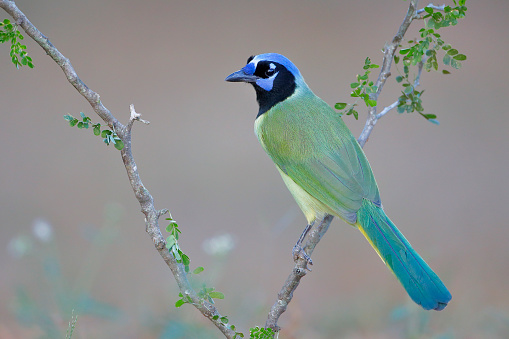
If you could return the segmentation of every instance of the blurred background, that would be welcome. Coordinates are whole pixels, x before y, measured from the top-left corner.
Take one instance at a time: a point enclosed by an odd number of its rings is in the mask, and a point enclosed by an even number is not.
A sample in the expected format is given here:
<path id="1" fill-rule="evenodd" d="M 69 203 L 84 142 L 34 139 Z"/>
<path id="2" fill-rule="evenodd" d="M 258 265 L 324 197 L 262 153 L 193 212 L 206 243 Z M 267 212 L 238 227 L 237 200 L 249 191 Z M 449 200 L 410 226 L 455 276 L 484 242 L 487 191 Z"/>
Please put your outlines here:
<path id="1" fill-rule="evenodd" d="M 330 104 L 350 101 L 350 86 L 367 56 L 380 65 L 384 43 L 391 40 L 407 11 L 408 1 L 214 1 L 24 0 L 16 4 L 68 59 L 86 84 L 99 93 L 104 104 L 123 122 L 127 122 L 131 102 L 151 125 L 135 124 L 132 149 L 143 181 L 155 199 L 156 208 L 168 208 L 182 229 L 181 247 L 191 258 L 191 268 L 204 265 L 205 271 L 192 279 L 199 289 L 204 283 L 227 295 L 216 303 L 221 313 L 245 333 L 248 327 L 264 324 L 271 305 L 293 265 L 291 250 L 306 221 L 252 132 L 258 107 L 251 86 L 223 82 L 227 75 L 243 66 L 250 55 L 266 52 L 282 52 L 298 66 L 312 90 Z M 419 116 L 393 111 L 378 122 L 365 149 L 377 179 L 385 209 L 390 217 L 448 286 L 454 298 L 443 312 L 425 312 L 413 303 L 359 232 L 336 218 L 313 255 L 313 271 L 304 278 L 281 322 L 283 338 L 509 338 L 509 230 L 506 212 L 509 201 L 507 115 L 509 1 L 493 0 L 485 2 L 468 1 L 468 15 L 455 27 L 443 29 L 442 37 L 469 58 L 460 70 L 449 69 L 452 74 L 424 73 L 421 80 L 425 112 L 438 114 L 439 127 Z M 83 112 L 99 122 L 86 101 L 70 86 L 59 67 L 29 38 L 24 39 L 36 68 L 16 69 L 10 62 L 8 45 L 0 45 L 0 191 L 0 338 L 63 338 L 73 309 L 79 317 L 73 338 L 220 338 L 219 332 L 191 306 L 173 307 L 178 298 L 176 283 L 145 232 L 143 216 L 130 188 L 118 151 L 88 131 L 69 127 L 62 115 Z M 400 88 L 394 80 L 399 71 L 395 68 L 378 102 L 385 107 L 398 97 Z M 361 108 L 359 122 L 349 115 L 344 120 L 358 137 L 367 113 Z M 406 37 L 415 38 L 423 22 L 416 21 Z"/>

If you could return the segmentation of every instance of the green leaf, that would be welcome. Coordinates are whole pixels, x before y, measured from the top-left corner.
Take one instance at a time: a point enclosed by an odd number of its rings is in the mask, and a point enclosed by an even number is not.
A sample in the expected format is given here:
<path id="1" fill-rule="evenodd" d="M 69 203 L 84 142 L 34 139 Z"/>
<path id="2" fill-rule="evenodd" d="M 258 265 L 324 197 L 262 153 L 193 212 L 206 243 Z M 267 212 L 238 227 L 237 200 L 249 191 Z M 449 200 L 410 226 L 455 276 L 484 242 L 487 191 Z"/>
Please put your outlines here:
<path id="1" fill-rule="evenodd" d="M 372 99 L 369 99 L 365 100 L 366 104 L 371 107 L 375 107 L 377 105 L 377 101 Z"/>
<path id="2" fill-rule="evenodd" d="M 98 125 L 94 125 L 93 131 L 94 135 L 98 136 L 98 134 L 99 136 L 101 132 L 100 129 L 100 124 L 96 124 Z"/>
<path id="3" fill-rule="evenodd" d="M 177 246 L 173 246 L 171 250 L 171 251 L 173 255 L 177 261 L 177 262 L 181 262 L 182 258 L 180 254 L 182 252 L 176 248 L 178 247 Z"/>
<path id="4" fill-rule="evenodd" d="M 433 9 L 429 7 L 425 7 L 424 9 L 427 13 L 432 14 L 433 13 Z"/>
<path id="5" fill-rule="evenodd" d="M 225 324 L 227 324 L 229 321 L 227 317 L 225 316 L 224 316 L 220 318 L 221 322 Z"/>
<path id="6" fill-rule="evenodd" d="M 457 54 L 458 54 L 458 50 L 456 49 L 449 49 L 447 52 L 447 54 L 453 56 Z"/>
<path id="7" fill-rule="evenodd" d="M 71 121 L 75 118 L 73 116 L 69 115 L 65 115 L 63 116 L 65 120 L 70 121 Z"/>
<path id="8" fill-rule="evenodd" d="M 454 56 L 453 59 L 456 60 L 465 60 L 467 59 L 466 55 L 462 54 L 458 54 Z"/>
<path id="9" fill-rule="evenodd" d="M 462 65 L 461 62 L 458 61 L 454 59 L 451 59 L 451 66 L 456 69 L 460 69 Z"/>
<path id="10" fill-rule="evenodd" d="M 347 104 L 348 103 L 337 103 L 336 102 L 335 107 L 337 110 L 341 110 L 345 108 L 346 108 Z"/>
<path id="11" fill-rule="evenodd" d="M 71 127 L 73 127 L 78 123 L 78 119 L 74 118 L 73 117 L 73 121 L 72 119 L 69 123 Z"/>
<path id="12" fill-rule="evenodd" d="M 413 86 L 406 86 L 404 89 L 404 93 L 407 94 L 408 94 L 412 93 L 413 89 Z"/>
<path id="13" fill-rule="evenodd" d="M 447 70 L 442 70 L 442 73 L 446 75 L 448 74 L 452 74 Z"/>
<path id="14" fill-rule="evenodd" d="M 400 57 L 398 56 L 394 56 L 394 60 L 395 64 L 398 64 L 399 63 Z"/>
<path id="15" fill-rule="evenodd" d="M 404 78 L 402 76 L 398 76 L 397 75 L 396 80 L 398 83 L 402 82 Z"/>
<path id="16" fill-rule="evenodd" d="M 83 119 L 87 117 L 86 116 L 83 112 L 80 112 L 80 114 Z"/>
<path id="17" fill-rule="evenodd" d="M 166 238 L 166 248 L 169 249 L 170 249 L 175 245 L 176 241 L 175 237 L 174 236 L 170 236 Z"/>
<path id="18" fill-rule="evenodd" d="M 218 320 L 219 319 L 219 315 L 215 315 L 211 318 L 214 320 Z"/>
<path id="19" fill-rule="evenodd" d="M 185 304 L 186 303 L 183 299 L 179 299 L 175 304 L 175 307 L 178 308 Z"/>
<path id="20" fill-rule="evenodd" d="M 351 108 L 350 113 L 356 118 L 354 119 L 358 120 L 358 112 L 356 110 L 352 109 Z"/>
<path id="21" fill-rule="evenodd" d="M 108 138 L 106 137 L 112 134 L 112 131 L 105 129 L 107 130 L 103 130 L 101 134 L 102 139 L 103 138 Z"/>
<path id="22" fill-rule="evenodd" d="M 210 292 L 209 295 L 211 298 L 218 299 L 224 299 L 225 297 L 223 293 L 216 291 L 212 291 L 214 292 Z"/>
<path id="23" fill-rule="evenodd" d="M 172 233 L 173 231 L 174 226 L 173 223 L 171 223 L 166 227 L 166 231 Z"/>
<path id="24" fill-rule="evenodd" d="M 437 116 L 433 114 L 427 114 L 421 113 L 421 115 L 427 119 L 435 119 Z"/>
<path id="25" fill-rule="evenodd" d="M 438 22 L 442 20 L 443 16 L 443 14 L 439 12 L 435 12 L 434 14 L 433 12 L 433 19 Z"/>
<path id="26" fill-rule="evenodd" d="M 182 262 L 185 266 L 188 266 L 190 264 L 190 260 L 188 256 L 185 254 L 181 252 Z"/>
<path id="27" fill-rule="evenodd" d="M 450 65 L 452 58 L 451 59 L 450 55 L 446 54 L 447 55 L 444 55 L 443 59 L 443 63 L 446 65 Z"/>
<path id="28" fill-rule="evenodd" d="M 198 274 L 204 271 L 204 268 L 202 267 L 197 267 L 197 268 L 193 270 L 193 274 Z"/>
<path id="29" fill-rule="evenodd" d="M 360 86 L 360 83 L 356 82 L 352 83 L 351 82 L 350 87 L 353 88 L 351 89 L 356 88 Z"/>
<path id="30" fill-rule="evenodd" d="M 80 130 L 81 129 L 84 127 L 83 122 L 79 121 L 81 122 L 78 122 L 77 126 Z"/>
<path id="31" fill-rule="evenodd" d="M 436 23 L 433 17 L 431 17 L 426 23 L 426 28 L 438 28 Z"/>
<path id="32" fill-rule="evenodd" d="M 350 95 L 352 96 L 350 97 L 359 97 L 361 93 L 361 89 L 359 88 L 355 88 L 357 89 L 354 89 Z"/>
<path id="33" fill-rule="evenodd" d="M 115 141 L 114 146 L 117 150 L 122 150 L 124 147 L 124 142 L 120 139 L 116 139 L 116 143 Z"/>

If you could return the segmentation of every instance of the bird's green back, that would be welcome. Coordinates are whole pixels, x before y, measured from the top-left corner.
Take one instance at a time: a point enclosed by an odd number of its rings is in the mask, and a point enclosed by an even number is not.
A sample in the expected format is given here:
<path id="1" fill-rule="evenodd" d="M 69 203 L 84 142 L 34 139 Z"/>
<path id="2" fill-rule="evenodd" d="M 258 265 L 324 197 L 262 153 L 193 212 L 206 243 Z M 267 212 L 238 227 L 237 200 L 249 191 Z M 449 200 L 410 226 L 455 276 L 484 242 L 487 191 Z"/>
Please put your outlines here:
<path id="1" fill-rule="evenodd" d="M 301 207 L 310 204 L 309 197 L 303 197 L 301 192 L 296 192 L 296 186 L 288 183 L 289 179 L 308 194 L 326 207 L 323 211 L 315 211 L 315 217 L 331 212 L 350 223 L 356 223 L 356 212 L 361 206 L 363 197 L 379 205 L 380 203 L 379 192 L 369 164 L 361 148 L 339 115 L 335 111 L 308 88 L 298 88 L 292 96 L 274 106 L 255 120 L 255 132 L 261 144 L 281 172 L 286 184 Z M 313 209 L 319 208 L 313 205 Z"/>

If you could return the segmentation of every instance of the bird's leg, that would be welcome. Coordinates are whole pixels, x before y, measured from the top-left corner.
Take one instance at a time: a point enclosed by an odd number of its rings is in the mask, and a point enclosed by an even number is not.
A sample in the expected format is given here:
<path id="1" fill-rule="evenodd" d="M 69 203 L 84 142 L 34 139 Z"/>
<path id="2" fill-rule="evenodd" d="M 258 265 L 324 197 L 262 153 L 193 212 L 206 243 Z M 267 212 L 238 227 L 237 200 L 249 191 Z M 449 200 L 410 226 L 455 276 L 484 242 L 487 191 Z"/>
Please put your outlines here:
<path id="1" fill-rule="evenodd" d="M 307 264 L 311 265 L 313 264 L 312 260 L 309 255 L 305 252 L 302 246 L 302 244 L 306 236 L 312 227 L 314 225 L 315 221 L 313 221 L 305 227 L 305 228 L 297 242 L 292 251 L 294 261 L 296 261 L 301 257 L 306 260 L 306 269 L 310 270 L 311 271 L 307 266 Z"/>

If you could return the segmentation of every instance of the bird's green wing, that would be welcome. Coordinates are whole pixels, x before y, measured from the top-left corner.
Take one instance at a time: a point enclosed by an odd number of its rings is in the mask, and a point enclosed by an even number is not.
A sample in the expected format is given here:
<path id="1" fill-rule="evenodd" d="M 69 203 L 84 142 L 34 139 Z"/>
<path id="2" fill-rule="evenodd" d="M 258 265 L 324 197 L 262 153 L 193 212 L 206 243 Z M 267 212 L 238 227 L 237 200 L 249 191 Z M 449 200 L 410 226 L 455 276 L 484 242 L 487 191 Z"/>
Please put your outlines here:
<path id="1" fill-rule="evenodd" d="M 356 221 L 356 214 L 365 198 L 380 206 L 380 199 L 377 187 L 367 159 L 355 140 L 351 141 L 347 140 L 339 146 L 326 151 L 298 161 L 281 161 L 278 165 L 282 171 L 286 174 L 298 185 L 313 197 L 328 207 L 338 215 L 347 221 L 352 223 Z"/>
<path id="2" fill-rule="evenodd" d="M 264 148 L 282 172 L 289 176 L 293 181 L 310 195 L 329 208 L 346 221 L 352 223 L 356 222 L 356 213 L 361 206 L 363 197 L 380 206 L 380 199 L 378 189 L 368 161 L 362 149 L 338 114 L 331 109 L 328 105 L 316 96 L 312 95 L 305 100 L 306 105 L 300 104 L 296 101 L 288 102 L 283 105 L 274 108 L 272 112 L 260 122 L 256 130 Z"/>

